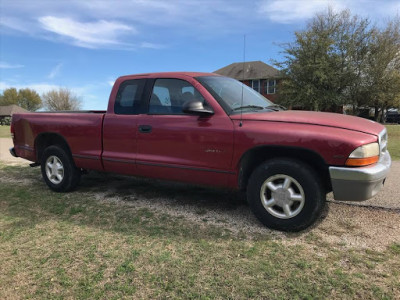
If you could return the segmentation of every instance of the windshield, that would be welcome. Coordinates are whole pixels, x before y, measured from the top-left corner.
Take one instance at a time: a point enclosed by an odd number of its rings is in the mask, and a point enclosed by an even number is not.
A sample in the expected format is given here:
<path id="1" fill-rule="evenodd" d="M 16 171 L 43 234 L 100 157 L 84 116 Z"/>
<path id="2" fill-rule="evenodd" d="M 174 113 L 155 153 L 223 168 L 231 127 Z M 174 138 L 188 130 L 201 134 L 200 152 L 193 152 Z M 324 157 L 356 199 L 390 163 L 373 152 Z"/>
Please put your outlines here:
<path id="1" fill-rule="evenodd" d="M 231 114 L 243 112 L 251 112 L 265 110 L 279 110 L 273 103 L 251 88 L 232 78 L 216 76 L 202 76 L 196 78 L 212 95 L 220 104 L 228 114 Z"/>

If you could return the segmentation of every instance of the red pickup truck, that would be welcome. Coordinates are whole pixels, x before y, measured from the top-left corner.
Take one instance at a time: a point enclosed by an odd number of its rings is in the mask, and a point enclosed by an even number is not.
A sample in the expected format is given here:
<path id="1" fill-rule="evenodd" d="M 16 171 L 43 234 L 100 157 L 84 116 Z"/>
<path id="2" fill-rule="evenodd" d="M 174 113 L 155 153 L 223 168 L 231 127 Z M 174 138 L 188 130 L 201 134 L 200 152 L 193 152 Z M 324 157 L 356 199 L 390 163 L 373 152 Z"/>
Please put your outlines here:
<path id="1" fill-rule="evenodd" d="M 11 129 L 14 145 L 10 150 L 11 154 L 34 162 L 31 166 L 40 165 L 44 180 L 51 189 L 58 192 L 70 191 L 77 186 L 84 170 L 93 170 L 111 172 L 246 190 L 250 207 L 259 220 L 268 227 L 288 231 L 299 231 L 311 225 L 319 216 L 325 203 L 327 193 L 333 190 L 335 199 L 356 201 L 370 199 L 381 189 L 390 167 L 391 160 L 387 147 L 387 134 L 383 125 L 364 119 L 337 114 L 299 111 L 287 111 L 271 102 L 250 88 L 233 79 L 207 73 L 176 72 L 172 73 L 156 73 L 124 76 L 117 79 L 111 92 L 107 111 L 68 112 L 13 114 Z"/>

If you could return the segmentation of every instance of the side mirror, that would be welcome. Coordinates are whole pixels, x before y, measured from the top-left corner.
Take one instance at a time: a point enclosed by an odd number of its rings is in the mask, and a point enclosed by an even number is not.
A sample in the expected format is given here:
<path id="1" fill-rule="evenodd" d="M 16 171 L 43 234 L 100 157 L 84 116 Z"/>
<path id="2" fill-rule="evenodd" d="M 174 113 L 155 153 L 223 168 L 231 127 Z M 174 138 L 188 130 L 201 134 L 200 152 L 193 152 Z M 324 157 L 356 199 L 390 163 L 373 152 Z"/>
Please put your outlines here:
<path id="1" fill-rule="evenodd" d="M 202 102 L 200 101 L 195 100 L 191 100 L 186 102 L 183 104 L 182 110 L 184 113 L 198 115 L 213 115 L 214 113 L 210 108 L 206 108 L 204 107 Z"/>

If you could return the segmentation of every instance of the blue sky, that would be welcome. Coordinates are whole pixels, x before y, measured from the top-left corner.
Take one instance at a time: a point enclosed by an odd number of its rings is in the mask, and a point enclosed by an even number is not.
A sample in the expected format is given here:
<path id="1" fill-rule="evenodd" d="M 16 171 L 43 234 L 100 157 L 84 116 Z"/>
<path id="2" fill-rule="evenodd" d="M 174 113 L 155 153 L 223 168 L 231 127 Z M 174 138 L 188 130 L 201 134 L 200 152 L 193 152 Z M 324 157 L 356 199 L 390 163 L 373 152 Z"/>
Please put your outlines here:
<path id="1" fill-rule="evenodd" d="M 317 12 L 327 9 L 328 5 L 337 10 L 349 8 L 352 13 L 367 17 L 378 24 L 400 13 L 400 1 L 306 0 L 261 0 L 257 1 L 215 0 L 194 1 L 156 0 L 93 1 L 77 0 L 23 0 L 0 0 L 0 91 L 9 87 L 24 88 L 33 88 L 41 94 L 53 88 L 64 87 L 70 88 L 82 100 L 82 109 L 106 109 L 111 86 L 119 75 L 161 71 L 196 71 L 211 72 L 232 63 L 243 60 L 243 36 L 246 35 L 246 61 L 261 60 L 267 63 L 281 59 L 280 44 L 293 41 L 293 31 L 304 29 L 308 20 Z"/>

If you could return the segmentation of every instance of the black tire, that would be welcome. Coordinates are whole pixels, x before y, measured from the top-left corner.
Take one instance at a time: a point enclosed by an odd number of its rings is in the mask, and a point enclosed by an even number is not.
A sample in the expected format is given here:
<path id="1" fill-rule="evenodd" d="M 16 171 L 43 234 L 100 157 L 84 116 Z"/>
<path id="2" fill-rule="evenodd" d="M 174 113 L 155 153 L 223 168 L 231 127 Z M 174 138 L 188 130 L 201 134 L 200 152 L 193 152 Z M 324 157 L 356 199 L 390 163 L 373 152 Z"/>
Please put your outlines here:
<path id="1" fill-rule="evenodd" d="M 270 228 L 285 231 L 290 231 L 295 232 L 300 231 L 312 225 L 321 214 L 325 204 L 326 196 L 323 186 L 315 170 L 308 165 L 298 160 L 287 158 L 278 158 L 265 162 L 255 169 L 249 179 L 247 190 L 248 201 L 252 211 L 259 220 L 265 225 Z M 286 182 L 288 186 L 283 185 Z"/>
<path id="2" fill-rule="evenodd" d="M 43 178 L 50 189 L 56 192 L 67 192 L 73 190 L 79 183 L 81 174 L 79 169 L 75 165 L 71 156 L 67 154 L 65 150 L 58 146 L 50 146 L 45 149 L 42 157 L 41 164 L 41 170 Z"/>

